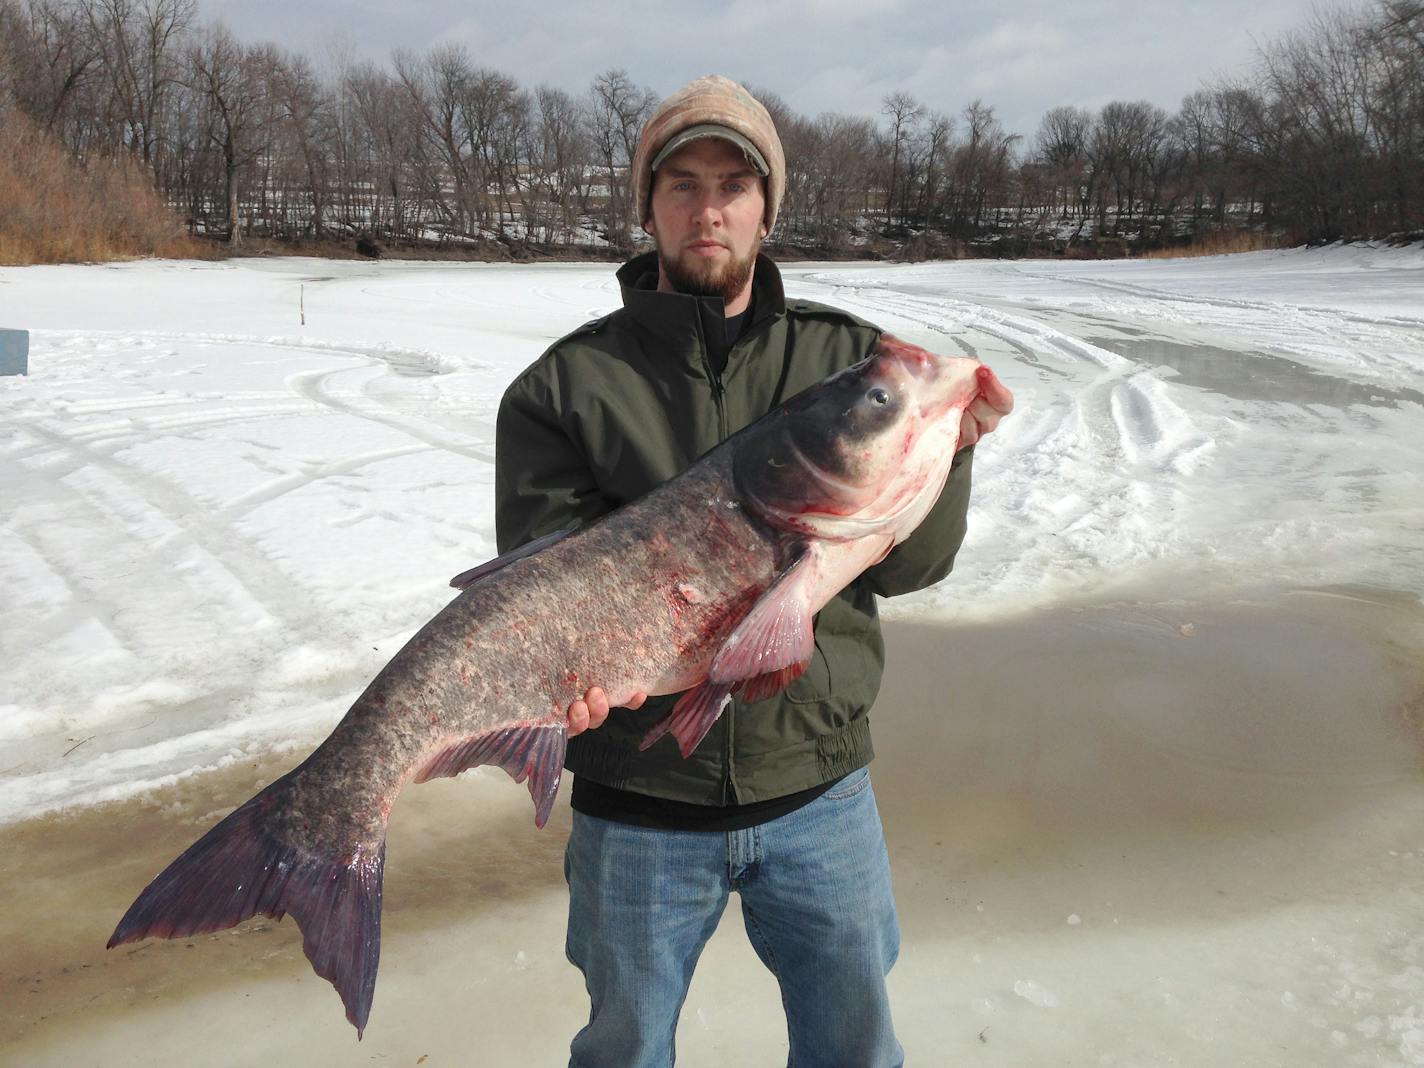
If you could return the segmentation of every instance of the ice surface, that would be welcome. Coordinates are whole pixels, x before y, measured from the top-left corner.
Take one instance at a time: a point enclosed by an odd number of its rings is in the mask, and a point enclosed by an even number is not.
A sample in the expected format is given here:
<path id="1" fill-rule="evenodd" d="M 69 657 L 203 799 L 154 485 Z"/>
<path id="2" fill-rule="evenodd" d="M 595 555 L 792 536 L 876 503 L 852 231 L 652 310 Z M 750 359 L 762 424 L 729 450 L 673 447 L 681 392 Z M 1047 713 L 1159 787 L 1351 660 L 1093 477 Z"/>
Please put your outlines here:
<path id="1" fill-rule="evenodd" d="M 492 419 L 503 386 L 551 340 L 617 304 L 607 265 L 520 266 L 340 263 L 300 259 L 0 269 L 0 317 L 32 330 L 32 374 L 0 382 L 0 474 L 5 490 L 0 569 L 6 753 L 0 764 L 0 822 L 156 783 L 272 739 L 271 723 L 293 744 L 319 739 L 347 697 L 449 596 L 443 580 L 492 555 Z M 837 304 L 936 350 L 973 354 L 994 366 L 1019 397 L 1017 413 L 979 450 L 970 533 L 951 582 L 886 605 L 889 615 L 985 618 L 1142 587 L 1201 598 L 1236 590 L 1355 583 L 1424 590 L 1424 253 L 1352 247 L 1165 262 L 788 266 L 788 292 Z M 322 670 L 295 678 L 279 669 L 295 649 Z M 297 296 L 304 287 L 307 325 L 298 323 Z"/>
<path id="2" fill-rule="evenodd" d="M 1424 1064 L 1424 988 L 1419 691 L 1395 691 L 1402 670 L 1418 668 L 1418 598 L 1424 583 L 1424 267 L 1421 250 L 1350 247 L 1165 262 L 790 265 L 788 294 L 840 305 L 932 349 L 986 360 L 1018 395 L 1017 413 L 977 450 L 970 535 L 947 583 L 884 607 L 899 620 L 934 618 L 955 628 L 956 657 L 928 647 L 909 663 L 943 670 L 920 690 L 887 687 L 887 699 L 917 718 L 877 721 L 878 789 L 889 830 L 907 941 L 892 981 L 903 1016 L 915 1061 L 1046 1064 L 1065 1050 L 1098 1052 L 1080 1063 L 1167 1064 L 1185 1047 L 1216 1051 L 1198 1063 Z M 32 330 L 30 377 L 0 380 L 0 823 L 142 795 L 212 768 L 240 769 L 320 741 L 376 670 L 450 595 L 445 580 L 492 555 L 492 422 L 502 388 L 553 339 L 618 302 L 609 265 L 498 266 L 265 260 L 208 263 L 0 269 L 0 320 Z M 529 837 L 479 868 L 482 927 L 455 940 L 489 966 L 479 983 L 514 991 L 562 973 L 557 886 L 524 902 L 519 850 L 537 848 L 557 883 L 556 845 Z M 707 1036 L 700 1063 L 745 1063 L 778 1028 L 775 987 L 745 982 L 756 961 L 718 937 L 694 986 L 683 1031 Z M 181 1031 L 190 1006 L 135 1020 L 132 1046 L 54 1047 L 54 1064 L 91 1062 Z M 444 847 L 446 889 L 470 877 L 466 849 L 492 847 L 483 814 Z M 415 1019 L 450 1010 L 402 991 L 392 948 L 383 997 Z M 1344 606 L 1334 626 L 1286 608 L 1305 595 Z M 183 835 L 221 814 L 208 798 L 183 809 Z M 305 973 L 298 953 L 273 1012 Z M 438 834 L 447 817 L 427 813 L 422 834 Z"/>
<path id="3" fill-rule="evenodd" d="M 890 840 L 905 943 L 890 985 L 912 1064 L 1424 1065 L 1424 874 L 1420 593 L 1424 580 L 1424 251 L 1347 247 L 1187 261 L 788 266 L 787 293 L 840 305 L 932 349 L 981 357 L 1015 390 L 1019 410 L 977 451 L 971 532 L 947 583 L 886 604 L 887 616 L 944 620 L 951 636 L 891 631 L 889 675 L 877 719 L 877 792 Z M 197 832 L 319 741 L 389 656 L 451 596 L 446 579 L 493 555 L 493 418 L 503 387 L 556 336 L 618 305 L 609 265 L 502 266 L 258 260 L 0 269 L 0 322 L 31 330 L 30 377 L 0 380 L 0 825 L 6 893 L 4 1025 L 23 1064 L 189 1064 L 195 1048 L 242 1049 L 245 1061 L 350 1064 L 350 1036 L 326 984 L 312 978 L 288 923 L 103 956 L 106 933 L 138 888 Z M 577 978 L 561 959 L 560 823 L 535 834 L 523 789 L 482 774 L 420 789 L 394 809 L 383 983 L 361 1057 L 467 1062 L 473 1033 L 491 1064 L 557 1061 L 584 1008 Z M 679 1034 L 687 1065 L 771 1063 L 785 1038 L 775 986 L 737 932 L 722 927 L 698 971 Z M 83 807 L 145 795 L 165 784 L 161 810 Z"/>

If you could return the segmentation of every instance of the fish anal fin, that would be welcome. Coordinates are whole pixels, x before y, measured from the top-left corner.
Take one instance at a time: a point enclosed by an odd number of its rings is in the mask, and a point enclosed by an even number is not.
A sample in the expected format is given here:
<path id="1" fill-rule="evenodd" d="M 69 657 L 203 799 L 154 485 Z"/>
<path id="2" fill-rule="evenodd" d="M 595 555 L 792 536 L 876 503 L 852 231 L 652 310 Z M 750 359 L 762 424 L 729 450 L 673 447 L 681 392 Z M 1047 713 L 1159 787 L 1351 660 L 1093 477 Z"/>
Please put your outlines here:
<path id="1" fill-rule="evenodd" d="M 776 675 L 784 669 L 809 662 L 814 652 L 813 621 L 807 594 L 815 579 L 817 561 L 813 551 L 804 549 L 794 562 L 776 578 L 719 649 L 708 670 L 709 683 L 738 683 Z"/>
<path id="2" fill-rule="evenodd" d="M 481 578 L 500 570 L 516 561 L 533 555 L 552 545 L 571 533 L 576 527 L 570 526 L 532 540 L 519 547 L 459 574 L 450 580 L 449 586 L 459 589 L 464 589 L 472 585 Z"/>
<path id="3" fill-rule="evenodd" d="M 722 712 L 729 700 L 734 684 L 716 684 L 707 682 L 684 693 L 667 716 L 648 731 L 640 743 L 640 751 L 646 750 L 665 734 L 672 733 L 676 739 L 683 759 L 687 758 L 700 743 Z"/>
<path id="4" fill-rule="evenodd" d="M 796 679 L 806 672 L 809 665 L 808 661 L 782 668 L 744 681 L 736 685 L 733 692 L 745 702 L 749 703 L 764 700 L 784 690 Z"/>
<path id="5" fill-rule="evenodd" d="M 481 732 L 444 749 L 423 766 L 415 777 L 415 782 L 422 783 L 438 777 L 453 777 L 477 765 L 493 765 L 501 768 L 518 783 L 526 782 L 536 810 L 535 825 L 542 828 L 549 817 L 561 778 L 568 735 L 566 721 L 560 717 L 514 724 Z"/>

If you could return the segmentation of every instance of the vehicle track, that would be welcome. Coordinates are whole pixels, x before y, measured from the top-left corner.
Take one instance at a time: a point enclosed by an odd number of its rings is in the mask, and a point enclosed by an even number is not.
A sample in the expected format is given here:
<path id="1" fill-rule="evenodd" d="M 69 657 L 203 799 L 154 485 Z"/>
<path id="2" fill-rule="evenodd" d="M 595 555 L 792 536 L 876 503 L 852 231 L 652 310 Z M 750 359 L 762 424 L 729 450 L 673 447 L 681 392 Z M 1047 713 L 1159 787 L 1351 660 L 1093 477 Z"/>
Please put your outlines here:
<path id="1" fill-rule="evenodd" d="M 1272 334 L 1275 349 L 1308 359 L 1327 357 L 1330 371 L 1339 374 L 1343 368 L 1339 353 L 1367 347 L 1372 353 L 1369 379 L 1390 378 L 1390 370 L 1409 375 L 1416 374 L 1424 353 L 1424 318 L 1401 316 L 1374 316 L 1323 306 L 1177 293 L 1148 286 L 1095 277 L 1032 271 L 1021 267 L 1005 265 L 998 270 L 1021 277 L 1058 284 L 1067 283 L 1135 298 L 1150 306 L 1180 305 L 1193 325 L 1213 324 L 1221 328 L 1242 327 L 1240 317 L 1222 317 L 1212 312 L 1243 312 L 1252 335 Z M 1345 360 L 1345 365 L 1358 370 L 1358 366 Z"/>
<path id="2" fill-rule="evenodd" d="M 1053 552 L 1068 551 L 1082 537 L 1084 558 L 1108 555 L 1099 541 L 1101 529 L 1128 529 L 1144 515 L 1171 514 L 1190 496 L 1190 473 L 1219 443 L 1171 398 L 1172 384 L 1156 372 L 1029 317 L 1014 315 L 969 301 L 890 290 L 860 282 L 849 293 L 835 292 L 834 302 L 854 305 L 871 318 L 902 322 L 952 338 L 990 360 L 994 351 L 1007 351 L 1014 360 L 1032 368 L 1046 387 L 1018 412 L 994 451 L 1003 466 L 1015 468 L 1027 484 L 1040 481 L 1070 488 L 1050 500 L 1029 492 L 1020 499 L 1026 527 L 1050 531 Z"/>

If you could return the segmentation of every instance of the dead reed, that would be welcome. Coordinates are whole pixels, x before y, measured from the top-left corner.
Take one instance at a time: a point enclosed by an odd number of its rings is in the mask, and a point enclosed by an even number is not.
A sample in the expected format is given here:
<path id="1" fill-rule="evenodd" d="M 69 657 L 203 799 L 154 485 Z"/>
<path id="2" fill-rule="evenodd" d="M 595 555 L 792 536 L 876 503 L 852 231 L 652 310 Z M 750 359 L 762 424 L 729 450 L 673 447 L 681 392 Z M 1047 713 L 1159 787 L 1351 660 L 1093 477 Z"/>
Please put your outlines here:
<path id="1" fill-rule="evenodd" d="M 1294 243 L 1284 235 L 1254 230 L 1219 230 L 1206 232 L 1195 237 L 1189 244 L 1146 251 L 1140 254 L 1140 258 L 1157 259 L 1188 258 L 1270 250 L 1287 247 Z"/>
<path id="2" fill-rule="evenodd" d="M 180 222 L 158 195 L 143 168 L 126 157 L 77 161 L 52 137 L 12 109 L 0 109 L 0 264 L 15 265 L 111 261 L 153 256 L 211 258 L 214 252 L 185 233 Z"/>

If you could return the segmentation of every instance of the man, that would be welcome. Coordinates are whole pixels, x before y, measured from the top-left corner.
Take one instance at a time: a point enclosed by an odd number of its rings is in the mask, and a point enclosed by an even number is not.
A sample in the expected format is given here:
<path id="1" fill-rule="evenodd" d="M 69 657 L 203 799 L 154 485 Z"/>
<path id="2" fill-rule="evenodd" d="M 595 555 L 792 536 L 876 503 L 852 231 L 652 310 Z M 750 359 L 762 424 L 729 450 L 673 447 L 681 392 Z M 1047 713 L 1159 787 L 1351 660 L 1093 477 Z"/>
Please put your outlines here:
<path id="1" fill-rule="evenodd" d="M 867 716 L 884 666 L 875 598 L 922 588 L 947 575 L 964 533 L 973 449 L 962 449 L 935 509 L 909 539 L 825 606 L 816 619 L 814 657 L 807 671 L 783 693 L 752 704 L 733 703 L 686 761 L 669 737 L 641 753 L 637 743 L 676 698 L 636 699 L 614 717 L 597 686 L 569 708 L 574 823 L 565 859 L 571 894 L 567 952 L 584 974 L 592 1003 L 590 1022 L 572 1041 L 572 1068 L 640 1068 L 672 1064 L 675 1026 L 696 961 L 734 889 L 739 892 L 749 938 L 780 984 L 787 1015 L 791 1062 L 799 1067 L 897 1065 L 904 1059 L 892 1025 L 884 981 L 899 948 L 884 839 L 866 769 L 872 755 Z M 624 307 L 558 341 L 510 386 L 499 409 L 496 475 L 497 534 L 501 551 L 615 509 L 682 471 L 708 449 L 804 388 L 870 354 L 879 329 L 844 312 L 805 301 L 786 302 L 777 269 L 758 249 L 775 222 L 786 174 L 782 147 L 768 112 L 739 85 L 721 77 L 704 77 L 666 99 L 645 127 L 633 165 L 638 216 L 658 247 L 618 270 Z M 1013 406 L 1009 393 L 994 380 L 965 416 L 962 443 L 970 445 Z"/>

